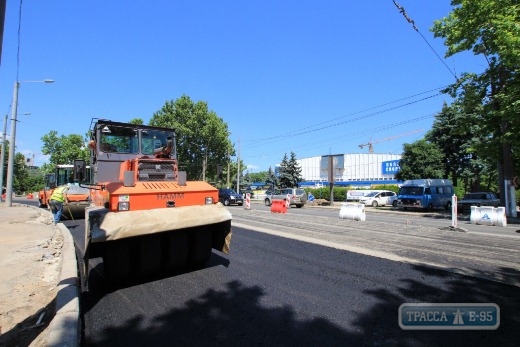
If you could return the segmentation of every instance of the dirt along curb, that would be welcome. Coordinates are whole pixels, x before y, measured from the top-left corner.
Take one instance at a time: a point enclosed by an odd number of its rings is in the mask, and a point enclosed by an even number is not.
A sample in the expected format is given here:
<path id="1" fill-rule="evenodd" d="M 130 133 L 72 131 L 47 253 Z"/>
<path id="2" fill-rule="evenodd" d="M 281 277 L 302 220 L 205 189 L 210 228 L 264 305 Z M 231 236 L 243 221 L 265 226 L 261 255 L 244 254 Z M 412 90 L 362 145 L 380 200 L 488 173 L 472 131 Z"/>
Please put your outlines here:
<path id="1" fill-rule="evenodd" d="M 51 213 L 43 208 L 21 204 L 13 204 L 9 208 L 4 202 L 0 204 L 0 346 L 31 346 L 35 347 L 60 346 L 79 346 L 80 341 L 79 279 L 73 237 L 63 223 L 53 226 Z"/>

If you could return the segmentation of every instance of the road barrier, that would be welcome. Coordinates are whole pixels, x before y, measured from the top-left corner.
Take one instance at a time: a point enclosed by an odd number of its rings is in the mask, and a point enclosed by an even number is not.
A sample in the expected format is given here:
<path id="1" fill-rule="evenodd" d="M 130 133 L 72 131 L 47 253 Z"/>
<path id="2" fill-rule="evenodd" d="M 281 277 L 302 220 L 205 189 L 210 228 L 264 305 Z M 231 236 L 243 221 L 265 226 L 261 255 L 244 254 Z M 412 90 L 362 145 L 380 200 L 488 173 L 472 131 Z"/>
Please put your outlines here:
<path id="1" fill-rule="evenodd" d="M 286 201 L 284 200 L 272 200 L 271 207 L 271 212 L 276 213 L 285 213 L 287 212 L 287 208 Z"/>
<path id="2" fill-rule="evenodd" d="M 251 208 L 251 200 L 250 193 L 246 193 L 245 203 L 244 207 L 246 210 L 250 210 Z"/>
<path id="3" fill-rule="evenodd" d="M 359 221 L 366 221 L 365 206 L 364 204 L 356 203 L 341 203 L 341 208 L 339 213 L 339 217 L 343 219 L 353 219 Z"/>
<path id="4" fill-rule="evenodd" d="M 505 209 L 505 207 L 500 207 L 496 208 L 489 206 L 481 206 L 479 207 L 475 206 L 471 206 L 470 223 L 475 224 L 498 226 L 502 226 L 503 227 L 507 226 L 507 219 Z"/>

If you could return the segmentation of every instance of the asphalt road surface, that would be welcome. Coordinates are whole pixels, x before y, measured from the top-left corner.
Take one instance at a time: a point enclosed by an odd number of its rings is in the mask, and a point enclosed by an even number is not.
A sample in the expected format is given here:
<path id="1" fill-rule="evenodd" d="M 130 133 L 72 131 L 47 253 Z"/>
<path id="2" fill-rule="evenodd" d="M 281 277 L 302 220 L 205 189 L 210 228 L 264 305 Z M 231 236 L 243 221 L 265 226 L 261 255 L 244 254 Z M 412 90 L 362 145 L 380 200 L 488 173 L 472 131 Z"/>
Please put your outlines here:
<path id="1" fill-rule="evenodd" d="M 518 223 L 504 227 L 475 225 L 462 221 L 458 222 L 458 228 L 450 229 L 451 221 L 439 213 L 429 214 L 425 217 L 420 213 L 373 213 L 369 211 L 364 222 L 340 219 L 338 209 L 290 209 L 287 214 L 271 213 L 262 207 L 251 210 L 232 208 L 234 224 L 273 234 L 391 260 L 435 267 L 459 273 L 493 280 L 520 286 L 520 257 L 516 256 L 520 251 L 520 236 Z"/>
<path id="2" fill-rule="evenodd" d="M 382 346 L 446 346 L 455 345 L 478 346 L 516 346 L 520 340 L 520 275 L 519 238 L 513 227 L 502 235 L 493 235 L 494 229 L 458 232 L 440 228 L 447 223 L 442 219 L 438 227 L 420 225 L 403 216 L 370 218 L 364 223 L 339 219 L 338 212 L 292 209 L 286 214 L 272 214 L 264 209 L 245 210 L 238 207 L 230 209 L 233 215 L 233 237 L 230 256 L 215 252 L 204 268 L 116 287 L 104 286 L 102 263 L 93 261 L 88 291 L 83 292 L 81 300 L 84 323 L 83 346 L 203 346 L 216 345 L 239 346 Z M 402 330 L 398 323 L 398 309 L 402 303 L 496 303 L 500 308 L 500 326 L 495 330 L 466 330 L 456 331 Z M 78 243 L 80 252 L 84 231 L 83 220 L 65 221 Z"/>

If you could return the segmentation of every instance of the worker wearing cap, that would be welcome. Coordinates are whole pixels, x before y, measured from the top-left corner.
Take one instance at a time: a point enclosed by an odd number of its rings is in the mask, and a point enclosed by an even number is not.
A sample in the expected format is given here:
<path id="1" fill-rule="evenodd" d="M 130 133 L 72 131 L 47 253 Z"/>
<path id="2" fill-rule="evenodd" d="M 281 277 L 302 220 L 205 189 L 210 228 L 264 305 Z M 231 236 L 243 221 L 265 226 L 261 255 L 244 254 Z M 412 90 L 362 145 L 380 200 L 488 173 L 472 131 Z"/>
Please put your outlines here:
<path id="1" fill-rule="evenodd" d="M 65 193 L 69 188 L 68 186 L 61 186 L 56 188 L 55 188 L 50 198 L 49 202 L 51 211 L 53 215 L 54 220 L 54 224 L 60 223 L 64 203 L 68 200 Z"/>

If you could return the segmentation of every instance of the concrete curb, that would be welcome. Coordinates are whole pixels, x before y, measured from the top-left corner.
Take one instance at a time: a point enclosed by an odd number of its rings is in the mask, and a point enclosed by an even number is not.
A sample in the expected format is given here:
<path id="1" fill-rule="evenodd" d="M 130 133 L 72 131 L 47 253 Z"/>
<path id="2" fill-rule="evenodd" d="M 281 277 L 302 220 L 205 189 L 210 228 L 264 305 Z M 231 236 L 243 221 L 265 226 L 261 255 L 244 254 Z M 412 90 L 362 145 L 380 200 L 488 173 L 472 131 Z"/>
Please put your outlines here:
<path id="1" fill-rule="evenodd" d="M 76 255 L 73 238 L 66 226 L 60 223 L 57 226 L 62 233 L 64 241 L 63 246 L 63 261 L 60 275 L 56 300 L 56 312 L 54 317 L 49 326 L 49 334 L 47 338 L 47 347 L 60 346 L 72 346 L 76 347 L 80 345 L 80 313 L 79 292 L 80 292 L 77 260 Z"/>

